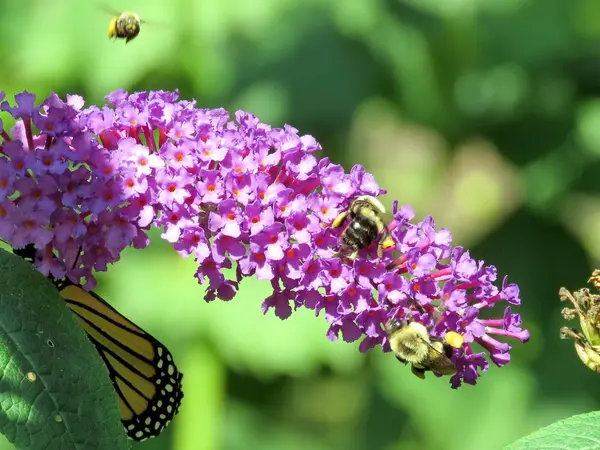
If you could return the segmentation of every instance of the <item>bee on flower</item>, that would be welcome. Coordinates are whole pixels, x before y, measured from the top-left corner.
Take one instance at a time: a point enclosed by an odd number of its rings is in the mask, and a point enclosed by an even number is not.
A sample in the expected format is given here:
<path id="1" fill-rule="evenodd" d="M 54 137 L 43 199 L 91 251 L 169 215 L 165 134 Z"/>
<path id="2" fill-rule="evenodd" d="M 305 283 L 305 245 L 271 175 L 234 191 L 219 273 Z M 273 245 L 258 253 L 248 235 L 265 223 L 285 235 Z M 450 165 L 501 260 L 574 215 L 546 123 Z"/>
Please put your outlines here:
<path id="1" fill-rule="evenodd" d="M 299 308 L 308 308 L 328 322 L 327 338 L 349 342 L 359 340 L 361 353 L 379 346 L 408 363 L 418 377 L 427 372 L 449 377 L 452 388 L 475 383 L 491 362 L 501 367 L 509 363 L 511 346 L 506 340 L 528 342 L 530 333 L 521 327 L 521 317 L 510 309 L 520 304 L 519 287 L 505 278 L 499 282 L 496 268 L 472 257 L 465 248 L 452 245 L 451 231 L 437 228 L 431 216 L 416 222 L 412 208 L 393 202 L 389 224 L 381 218 L 386 211 L 378 198 L 386 192 L 360 164 L 349 171 L 316 153 L 322 148 L 314 137 L 300 134 L 293 126 L 272 127 L 248 112 L 201 108 L 193 101 L 179 100 L 177 91 L 126 92 L 120 89 L 106 96 L 106 105 L 85 107 L 81 96 L 67 96 L 66 101 L 53 94 L 36 106 L 34 94 L 17 93 L 14 106 L 3 100 L 0 108 L 18 120 L 11 130 L 0 129 L 4 158 L 0 159 L 0 237 L 18 249 L 30 243 L 43 250 L 37 268 L 58 278 L 86 279 L 88 288 L 96 286 L 92 271 L 105 271 L 125 247 L 143 248 L 150 243 L 145 231 L 155 226 L 181 256 L 195 258 L 197 282 L 206 285 L 205 301 L 234 299 L 245 277 L 255 277 L 271 284 L 272 290 L 260 308 L 284 320 Z M 82 249 L 76 267 L 67 262 L 74 249 Z"/>

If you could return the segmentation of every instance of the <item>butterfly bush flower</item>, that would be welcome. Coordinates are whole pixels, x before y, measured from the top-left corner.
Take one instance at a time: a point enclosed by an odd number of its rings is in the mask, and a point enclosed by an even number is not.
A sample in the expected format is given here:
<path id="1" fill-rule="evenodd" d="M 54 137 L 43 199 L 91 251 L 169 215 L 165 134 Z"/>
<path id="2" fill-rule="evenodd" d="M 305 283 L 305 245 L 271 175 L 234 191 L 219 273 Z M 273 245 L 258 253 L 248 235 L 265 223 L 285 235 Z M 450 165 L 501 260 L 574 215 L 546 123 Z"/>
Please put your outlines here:
<path id="1" fill-rule="evenodd" d="M 126 247 L 145 248 L 149 243 L 146 231 L 155 226 L 182 257 L 192 256 L 199 265 L 195 277 L 206 286 L 205 301 L 234 299 L 244 278 L 252 276 L 270 283 L 273 291 L 262 303 L 263 313 L 271 310 L 283 320 L 302 306 L 324 316 L 329 325 L 328 339 L 359 340 L 362 353 L 378 345 L 390 351 L 384 324 L 392 318 L 418 320 L 440 339 L 451 330 L 464 336 L 464 343 L 451 355 L 458 371 L 450 380 L 454 388 L 464 383 L 475 384 L 481 372 L 488 370 L 488 358 L 500 367 L 510 362 L 508 339 L 526 342 L 530 335 L 510 308 L 520 303 L 518 287 L 505 279 L 498 286 L 496 269 L 472 258 L 466 249 L 452 246 L 450 231 L 436 228 L 432 217 L 416 223 L 411 209 L 394 203 L 389 229 L 395 245 L 387 249 L 379 260 L 376 245 L 360 251 L 354 260 L 339 254 L 342 229 L 330 225 L 360 195 L 380 196 L 385 192 L 362 166 L 354 166 L 348 174 L 342 167 L 314 154 L 322 148 L 312 136 L 300 136 L 294 127 L 275 128 L 261 122 L 253 115 L 239 110 L 233 119 L 225 109 L 200 109 L 194 102 L 178 100 L 178 92 L 161 91 L 129 93 L 119 89 L 106 97 L 107 105 L 85 107 L 82 97 L 67 94 L 66 101 L 53 94 L 36 107 L 35 96 L 27 92 L 16 95 L 14 105 L 0 98 L 2 109 L 17 121 L 9 131 L 0 124 L 0 237 L 16 249 L 33 243 L 38 250 L 40 272 L 59 278 L 65 276 L 89 289 L 96 287 L 92 271 L 105 271 Z M 497 305 L 496 319 L 482 312 Z"/>

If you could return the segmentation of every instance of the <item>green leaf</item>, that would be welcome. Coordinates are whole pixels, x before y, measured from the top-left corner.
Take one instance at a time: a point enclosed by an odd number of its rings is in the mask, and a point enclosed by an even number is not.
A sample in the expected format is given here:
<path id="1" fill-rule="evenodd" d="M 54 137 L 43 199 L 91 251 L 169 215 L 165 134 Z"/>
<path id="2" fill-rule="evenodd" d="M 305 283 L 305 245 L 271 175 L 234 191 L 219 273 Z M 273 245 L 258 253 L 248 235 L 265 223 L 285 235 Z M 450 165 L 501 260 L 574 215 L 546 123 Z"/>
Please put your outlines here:
<path id="1" fill-rule="evenodd" d="M 33 268 L 31 264 L 8 252 L 0 249 L 0 430 L 18 449 L 107 449 L 114 450 L 130 448 L 121 422 L 115 393 L 103 362 L 50 281 Z"/>
<path id="2" fill-rule="evenodd" d="M 558 450 L 562 449 L 569 450 L 583 450 L 596 449 L 600 448 L 600 412 L 592 412 L 592 413 L 577 415 L 557 422 L 541 429 L 505 447 L 505 450 L 536 450 L 549 449 Z"/>

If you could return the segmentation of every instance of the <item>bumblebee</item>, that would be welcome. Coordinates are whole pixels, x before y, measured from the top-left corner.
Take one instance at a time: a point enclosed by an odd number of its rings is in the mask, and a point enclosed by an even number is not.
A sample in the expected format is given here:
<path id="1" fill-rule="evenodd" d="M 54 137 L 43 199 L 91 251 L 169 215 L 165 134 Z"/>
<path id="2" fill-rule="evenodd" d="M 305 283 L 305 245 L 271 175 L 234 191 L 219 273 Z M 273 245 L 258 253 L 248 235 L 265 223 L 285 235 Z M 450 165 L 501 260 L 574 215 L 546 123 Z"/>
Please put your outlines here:
<path id="1" fill-rule="evenodd" d="M 395 245 L 382 218 L 386 211 L 382 203 L 375 197 L 366 195 L 355 198 L 349 208 L 338 215 L 332 224 L 332 228 L 337 228 L 341 226 L 348 216 L 352 219 L 341 235 L 342 247 L 342 254 L 344 249 L 349 249 L 353 251 L 353 257 L 357 254 L 359 250 L 369 247 L 376 239 L 378 244 L 377 250 L 377 254 L 380 259 L 383 255 L 383 249 Z"/>
<path id="2" fill-rule="evenodd" d="M 430 336 L 426 327 L 420 323 L 397 320 L 390 320 L 385 327 L 391 348 L 398 360 L 405 364 L 411 364 L 411 373 L 424 380 L 426 371 L 431 371 L 440 375 L 451 375 L 457 372 L 456 366 L 451 359 L 453 347 L 461 347 L 464 340 L 458 333 L 448 332 L 444 339 L 435 339 Z"/>
<path id="3" fill-rule="evenodd" d="M 126 43 L 138 36 L 141 28 L 141 23 L 143 23 L 138 14 L 133 12 L 124 12 L 110 19 L 108 30 L 108 37 L 116 39 L 125 39 Z"/>

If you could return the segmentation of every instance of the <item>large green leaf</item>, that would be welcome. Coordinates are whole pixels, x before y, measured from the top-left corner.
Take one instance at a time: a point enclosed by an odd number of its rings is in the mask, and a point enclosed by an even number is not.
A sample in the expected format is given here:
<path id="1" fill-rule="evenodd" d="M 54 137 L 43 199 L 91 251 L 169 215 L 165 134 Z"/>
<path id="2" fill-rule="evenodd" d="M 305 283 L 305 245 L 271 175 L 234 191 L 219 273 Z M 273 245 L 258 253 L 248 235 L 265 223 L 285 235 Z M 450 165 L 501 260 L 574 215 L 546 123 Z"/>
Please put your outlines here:
<path id="1" fill-rule="evenodd" d="M 19 449 L 57 449 L 114 450 L 130 448 L 121 422 L 115 394 L 105 366 L 51 282 L 33 268 L 29 263 L 6 251 L 0 251 L 0 431 Z"/>
<path id="2" fill-rule="evenodd" d="M 557 422 L 541 429 L 527 436 L 520 439 L 506 447 L 505 450 L 541 450 L 545 449 L 564 450 L 591 450 L 600 448 L 600 412 L 592 412 L 592 413 L 577 415 Z"/>

